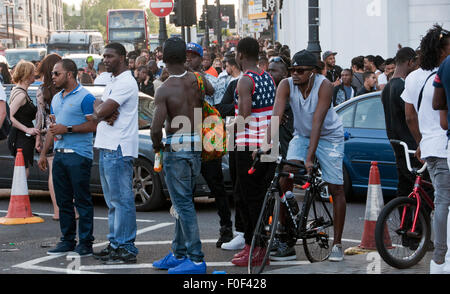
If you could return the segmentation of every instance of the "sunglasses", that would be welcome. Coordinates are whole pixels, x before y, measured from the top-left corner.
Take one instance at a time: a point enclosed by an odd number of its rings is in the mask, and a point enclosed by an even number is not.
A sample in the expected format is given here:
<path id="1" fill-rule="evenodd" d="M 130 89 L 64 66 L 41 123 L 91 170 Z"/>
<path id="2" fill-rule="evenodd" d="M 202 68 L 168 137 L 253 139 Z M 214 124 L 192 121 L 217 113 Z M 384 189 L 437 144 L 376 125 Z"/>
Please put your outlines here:
<path id="1" fill-rule="evenodd" d="M 269 63 L 276 62 L 281 62 L 285 64 L 287 66 L 286 62 L 282 59 L 284 58 L 278 57 L 272 57 L 269 61 Z"/>
<path id="2" fill-rule="evenodd" d="M 289 69 L 291 73 L 296 73 L 301 75 L 308 71 L 312 71 L 314 68 L 310 67 L 312 68 L 296 68 L 293 67 L 289 68 Z"/>
<path id="3" fill-rule="evenodd" d="M 53 75 L 51 76 L 56 76 L 57 77 L 64 72 L 58 72 L 54 71 L 50 73 Z"/>

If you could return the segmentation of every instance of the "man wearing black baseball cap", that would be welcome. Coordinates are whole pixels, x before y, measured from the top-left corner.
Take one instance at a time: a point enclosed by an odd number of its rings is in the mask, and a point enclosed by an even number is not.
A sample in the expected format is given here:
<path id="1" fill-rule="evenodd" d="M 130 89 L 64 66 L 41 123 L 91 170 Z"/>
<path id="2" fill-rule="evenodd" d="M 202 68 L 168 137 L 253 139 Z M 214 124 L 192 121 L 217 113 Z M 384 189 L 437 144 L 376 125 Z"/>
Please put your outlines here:
<path id="1" fill-rule="evenodd" d="M 331 81 L 335 87 L 341 84 L 340 80 L 341 76 L 342 68 L 336 65 L 336 61 L 335 56 L 339 53 L 330 51 L 326 51 L 322 56 L 322 59 L 325 64 L 327 72 L 327 76 L 326 74 L 327 79 Z"/>
<path id="2" fill-rule="evenodd" d="M 320 164 L 323 180 L 328 183 L 329 191 L 333 196 L 334 208 L 334 240 L 329 261 L 342 261 L 343 255 L 341 241 L 345 218 L 346 206 L 343 178 L 344 132 L 341 120 L 331 105 L 334 86 L 323 75 L 315 73 L 318 61 L 315 55 L 309 51 L 304 50 L 295 54 L 293 58 L 292 67 L 290 67 L 291 77 L 283 80 L 278 87 L 272 117 L 283 117 L 286 103 L 289 102 L 294 116 L 294 137 L 290 142 L 286 159 L 300 164 L 304 163 L 306 168 L 310 174 L 316 156 Z M 280 183 L 284 193 L 290 193 L 293 189 L 293 180 L 285 179 Z M 269 126 L 266 133 L 266 137 L 262 142 L 271 142 L 272 137 L 271 130 L 279 130 L 278 126 Z M 293 238 L 289 237 L 287 255 L 295 254 Z M 266 152 L 271 146 L 266 144 L 260 148 Z M 285 167 L 286 171 L 295 172 L 291 167 Z M 273 120 L 271 124 L 277 121 Z"/>

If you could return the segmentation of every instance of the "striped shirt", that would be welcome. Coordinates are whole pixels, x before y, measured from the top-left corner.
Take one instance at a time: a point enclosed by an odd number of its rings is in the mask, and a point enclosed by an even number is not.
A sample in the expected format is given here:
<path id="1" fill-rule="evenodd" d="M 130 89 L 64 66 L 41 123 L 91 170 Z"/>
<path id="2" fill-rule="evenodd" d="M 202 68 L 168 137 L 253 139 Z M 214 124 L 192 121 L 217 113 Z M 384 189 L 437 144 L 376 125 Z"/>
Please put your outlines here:
<path id="1" fill-rule="evenodd" d="M 253 81 L 254 87 L 252 95 L 252 102 L 251 117 L 248 124 L 245 125 L 245 132 L 238 128 L 235 142 L 237 146 L 254 146 L 259 147 L 262 145 L 265 135 L 265 131 L 270 123 L 273 110 L 273 105 L 275 100 L 276 88 L 275 83 L 271 75 L 264 71 L 260 74 L 250 71 L 248 71 L 243 75 L 248 77 Z M 237 89 L 235 95 L 235 117 L 239 116 L 238 102 L 239 96 Z"/>

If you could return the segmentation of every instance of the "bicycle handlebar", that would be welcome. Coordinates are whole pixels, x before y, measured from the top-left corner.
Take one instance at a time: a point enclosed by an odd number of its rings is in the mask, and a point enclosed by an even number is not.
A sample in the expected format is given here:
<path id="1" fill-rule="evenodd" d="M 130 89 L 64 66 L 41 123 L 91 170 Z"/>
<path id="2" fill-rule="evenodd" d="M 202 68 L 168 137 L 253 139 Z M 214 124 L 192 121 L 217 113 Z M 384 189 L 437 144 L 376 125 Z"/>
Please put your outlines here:
<path id="1" fill-rule="evenodd" d="M 415 154 L 416 152 L 417 151 L 409 150 L 408 145 L 404 142 L 399 140 L 391 139 L 390 142 L 394 144 L 398 144 L 404 147 L 406 162 L 408 170 L 412 173 L 414 173 L 414 169 L 411 166 L 410 157 L 407 155 L 411 154 Z M 420 174 L 424 172 L 427 167 L 427 163 L 426 163 L 416 172 Z"/>

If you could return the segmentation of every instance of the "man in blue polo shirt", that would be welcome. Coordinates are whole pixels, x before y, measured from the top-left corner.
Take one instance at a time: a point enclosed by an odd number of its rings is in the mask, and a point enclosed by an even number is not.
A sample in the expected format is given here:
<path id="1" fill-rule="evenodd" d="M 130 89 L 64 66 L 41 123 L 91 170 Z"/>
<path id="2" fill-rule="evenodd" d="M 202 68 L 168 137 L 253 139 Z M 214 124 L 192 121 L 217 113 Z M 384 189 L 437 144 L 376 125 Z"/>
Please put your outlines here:
<path id="1" fill-rule="evenodd" d="M 47 162 L 45 155 L 54 142 L 55 157 L 53 163 L 53 181 L 57 203 L 60 210 L 60 227 L 62 234 L 61 240 L 54 249 L 47 251 L 51 255 L 56 255 L 68 253 L 74 251 L 81 256 L 87 256 L 92 255 L 93 231 L 93 208 L 92 197 L 89 190 L 90 175 L 93 157 L 93 133 L 96 129 L 97 122 L 92 119 L 93 109 L 95 98 L 92 94 L 76 82 L 77 66 L 71 59 L 64 59 L 55 64 L 52 74 L 53 80 L 57 88 L 64 89 L 53 97 L 51 108 L 51 113 L 54 117 L 54 123 L 50 128 L 38 163 L 41 170 L 47 170 Z M 76 247 L 76 222 L 74 208 L 74 203 L 79 213 L 79 243 Z"/>

